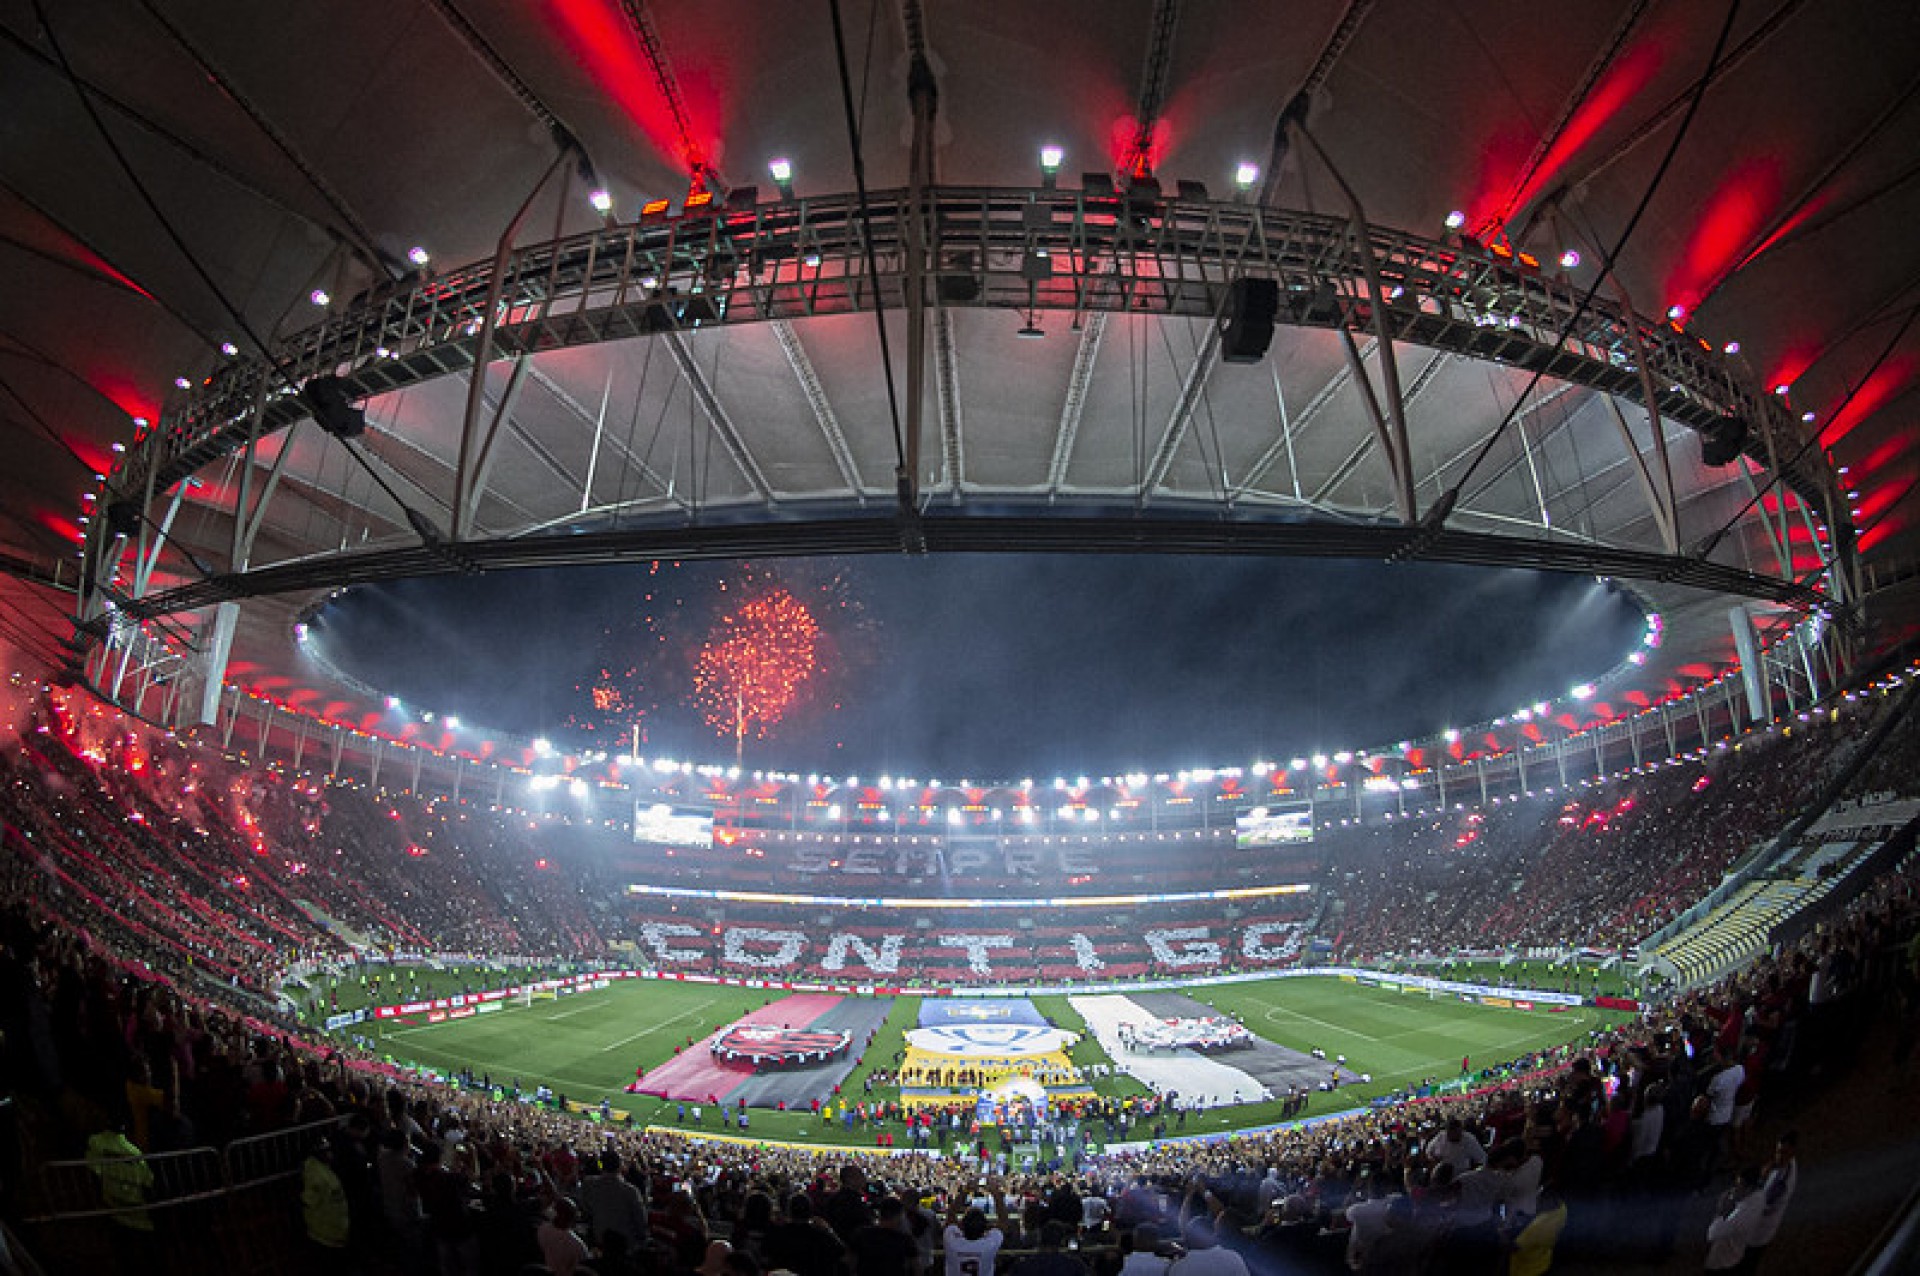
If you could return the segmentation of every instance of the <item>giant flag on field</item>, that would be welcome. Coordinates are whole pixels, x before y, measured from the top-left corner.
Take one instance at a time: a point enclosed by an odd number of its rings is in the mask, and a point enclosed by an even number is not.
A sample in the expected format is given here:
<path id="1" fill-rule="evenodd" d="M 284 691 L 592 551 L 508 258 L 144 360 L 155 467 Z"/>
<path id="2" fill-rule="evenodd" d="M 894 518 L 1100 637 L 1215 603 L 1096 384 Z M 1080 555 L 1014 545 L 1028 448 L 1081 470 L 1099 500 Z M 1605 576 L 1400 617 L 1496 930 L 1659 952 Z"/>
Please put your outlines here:
<path id="1" fill-rule="evenodd" d="M 1183 1105 L 1196 1101 L 1208 1107 L 1256 1101 L 1298 1085 L 1313 1089 L 1337 1076 L 1342 1084 L 1360 1080 L 1358 1072 L 1274 1043 L 1249 1032 L 1231 1034 L 1231 1040 L 1219 1039 L 1220 1011 L 1180 993 L 1139 993 L 1128 995 L 1074 996 L 1069 1001 L 1120 1069 L 1162 1095 L 1176 1095 Z"/>
<path id="2" fill-rule="evenodd" d="M 640 1092 L 699 1105 L 716 1101 L 760 1107 L 806 1108 L 814 1098 L 827 1099 L 852 1071 L 864 1047 L 888 1015 L 891 998 L 841 996 L 826 994 L 791 994 L 740 1017 L 649 1072 L 639 1084 Z M 770 1067 L 765 1060 L 776 1053 L 796 1062 Z M 846 1048 L 833 1048 L 843 1038 Z"/>

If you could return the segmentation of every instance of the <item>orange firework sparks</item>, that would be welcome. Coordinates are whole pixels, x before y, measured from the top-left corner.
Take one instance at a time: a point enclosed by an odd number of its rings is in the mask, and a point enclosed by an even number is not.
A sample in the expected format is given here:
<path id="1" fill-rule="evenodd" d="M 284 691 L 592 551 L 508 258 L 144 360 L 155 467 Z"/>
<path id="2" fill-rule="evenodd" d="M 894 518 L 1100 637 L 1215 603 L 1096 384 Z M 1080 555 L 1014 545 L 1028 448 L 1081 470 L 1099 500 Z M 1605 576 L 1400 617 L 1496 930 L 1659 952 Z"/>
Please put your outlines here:
<path id="1" fill-rule="evenodd" d="M 694 695 L 710 726 L 734 738 L 737 762 L 748 735 L 764 739 L 795 705 L 819 667 L 819 625 L 808 608 L 785 589 L 775 589 L 750 601 L 721 618 L 699 655 L 694 668 Z"/>

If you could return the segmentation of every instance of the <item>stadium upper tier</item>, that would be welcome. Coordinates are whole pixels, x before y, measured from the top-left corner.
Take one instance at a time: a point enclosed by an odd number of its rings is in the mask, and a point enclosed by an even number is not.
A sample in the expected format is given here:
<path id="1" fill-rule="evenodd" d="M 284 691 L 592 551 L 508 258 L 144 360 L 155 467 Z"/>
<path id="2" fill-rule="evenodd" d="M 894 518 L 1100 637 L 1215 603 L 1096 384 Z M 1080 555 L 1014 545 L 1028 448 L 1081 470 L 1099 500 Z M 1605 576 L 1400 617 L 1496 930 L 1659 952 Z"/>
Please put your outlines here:
<path id="1" fill-rule="evenodd" d="M 838 897 L 1028 898 L 1271 889 L 1307 884 L 1318 875 L 1322 857 L 1313 841 L 1259 847 L 1243 846 L 1231 826 L 1224 829 L 1189 828 L 1153 831 L 952 836 L 936 833 L 786 831 L 727 836 L 704 848 L 637 844 L 623 860 L 635 883 L 702 890 L 767 891 Z"/>
<path id="2" fill-rule="evenodd" d="M 1499 948 L 1632 945 L 1713 888 L 1728 867 L 1770 839 L 1873 745 L 1847 793 L 1914 792 L 1920 734 L 1911 715 L 1888 719 L 1903 697 L 1863 693 L 1778 727 L 1645 767 L 1619 780 L 1402 818 L 1391 812 L 1317 826 L 1313 842 L 1242 847 L 1239 834 L 1211 826 L 1132 831 L 1107 820 L 1097 830 L 1007 835 L 760 830 L 696 847 L 635 844 L 626 828 L 451 796 L 424 798 L 287 773 L 143 726 L 91 701 L 43 692 L 21 738 L 0 751 L 0 863 L 8 881 L 63 927 L 94 935 L 159 970 L 267 989 L 292 959 L 370 950 L 581 959 L 687 951 L 686 969 L 727 967 L 729 928 L 798 934 L 782 966 L 826 971 L 838 936 L 842 966 L 899 938 L 895 975 L 940 981 L 1207 972 L 1292 961 L 1303 947 L 1341 958 Z M 764 961 L 794 941 L 735 936 L 734 951 Z"/>

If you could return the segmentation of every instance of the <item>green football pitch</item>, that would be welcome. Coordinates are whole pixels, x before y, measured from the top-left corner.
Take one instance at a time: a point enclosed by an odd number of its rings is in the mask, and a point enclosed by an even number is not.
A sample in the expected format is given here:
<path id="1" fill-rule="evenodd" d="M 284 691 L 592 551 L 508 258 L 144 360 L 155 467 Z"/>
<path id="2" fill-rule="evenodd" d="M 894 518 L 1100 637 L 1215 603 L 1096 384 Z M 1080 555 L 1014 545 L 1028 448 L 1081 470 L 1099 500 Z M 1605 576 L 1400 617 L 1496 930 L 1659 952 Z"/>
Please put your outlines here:
<path id="1" fill-rule="evenodd" d="M 361 1024 L 355 1031 L 372 1033 L 378 1050 L 396 1060 L 450 1073 L 466 1069 L 498 1086 L 549 1087 L 570 1101 L 596 1106 L 604 1097 L 638 1123 L 674 1124 L 678 1105 L 622 1092 L 639 1065 L 650 1071 L 734 1019 L 786 994 L 773 990 L 632 980 L 608 988 L 439 1024 L 390 1027 Z M 1372 1075 L 1372 1083 L 1313 1095 L 1309 1115 L 1357 1107 L 1367 1098 L 1431 1080 L 1457 1082 L 1464 1057 L 1479 1071 L 1543 1048 L 1578 1041 L 1619 1016 L 1586 1007 L 1558 1011 L 1507 1009 L 1356 985 L 1333 977 L 1307 977 L 1190 988 L 1189 994 L 1239 1018 L 1258 1035 L 1285 1047 L 1346 1057 L 1352 1069 Z M 917 1019 L 919 998 L 901 996 L 847 1084 L 846 1095 L 877 1100 L 895 1097 L 891 1089 L 863 1087 L 868 1069 L 890 1067 Z M 824 1145 L 874 1142 L 875 1126 L 850 1137 L 809 1114 L 754 1111 L 752 1135 Z M 1269 1124 L 1280 1119 L 1278 1103 L 1259 1103 L 1205 1113 L 1181 1131 L 1189 1134 Z M 1062 1027 L 1084 1033 L 1085 1026 L 1063 995 L 1033 998 L 1040 1011 Z M 1144 1093 L 1137 1081 L 1117 1075 L 1094 1082 L 1097 1091 L 1117 1096 Z M 1102 1063 L 1108 1057 L 1088 1034 L 1072 1052 L 1077 1064 Z"/>

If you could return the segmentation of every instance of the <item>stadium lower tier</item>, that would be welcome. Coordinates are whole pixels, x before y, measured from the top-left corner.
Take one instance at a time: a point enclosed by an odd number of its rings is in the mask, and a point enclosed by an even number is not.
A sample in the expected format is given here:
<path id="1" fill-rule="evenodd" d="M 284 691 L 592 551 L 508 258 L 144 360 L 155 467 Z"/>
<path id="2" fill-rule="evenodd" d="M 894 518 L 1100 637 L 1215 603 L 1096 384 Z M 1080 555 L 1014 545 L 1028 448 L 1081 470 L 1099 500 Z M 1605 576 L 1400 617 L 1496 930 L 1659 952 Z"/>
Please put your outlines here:
<path id="1" fill-rule="evenodd" d="M 1020 926 L 1015 919 L 904 914 L 896 923 L 801 921 L 791 913 L 743 922 L 704 922 L 684 917 L 648 915 L 634 921 L 631 957 L 660 971 L 831 983 L 915 986 L 1082 983 L 1164 976 L 1195 977 L 1238 970 L 1280 969 L 1298 964 L 1309 948 L 1309 928 L 1304 916 L 1274 915 L 1209 922 L 1185 917 L 1142 917 L 1126 923 L 1091 917 L 1049 926 Z"/>

